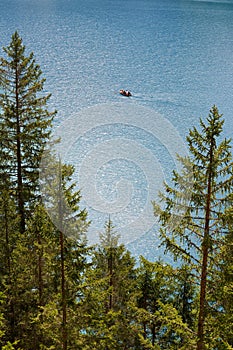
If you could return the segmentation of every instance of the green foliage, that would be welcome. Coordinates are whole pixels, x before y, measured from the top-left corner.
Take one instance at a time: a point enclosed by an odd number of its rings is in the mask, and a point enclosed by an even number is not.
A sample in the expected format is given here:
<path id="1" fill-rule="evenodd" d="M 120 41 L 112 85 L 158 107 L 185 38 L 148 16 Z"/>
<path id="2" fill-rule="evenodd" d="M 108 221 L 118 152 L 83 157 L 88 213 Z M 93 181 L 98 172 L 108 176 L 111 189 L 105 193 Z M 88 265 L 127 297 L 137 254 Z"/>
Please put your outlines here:
<path id="1" fill-rule="evenodd" d="M 198 332 L 198 349 L 204 349 L 205 337 L 207 343 L 207 336 L 204 329 L 204 324 L 208 309 L 211 308 L 212 302 L 207 305 L 211 291 L 210 282 L 211 277 L 215 274 L 218 269 L 218 254 L 221 248 L 221 243 L 227 228 L 224 218 L 224 211 L 228 208 L 232 206 L 233 168 L 230 141 L 225 139 L 218 141 L 221 135 L 224 121 L 215 106 L 211 109 L 206 123 L 200 118 L 200 131 L 194 127 L 189 133 L 187 140 L 190 152 L 190 157 L 186 158 L 178 157 L 183 166 L 183 171 L 181 175 L 174 171 L 173 182 L 174 188 L 165 184 L 166 194 L 161 194 L 161 201 L 166 205 L 163 207 L 159 204 L 154 203 L 154 208 L 155 214 L 159 217 L 161 224 L 161 238 L 167 249 L 174 255 L 175 259 L 180 258 L 190 265 L 200 286 Z M 184 202 L 188 187 L 190 194 L 190 202 Z M 193 180 L 193 184 L 190 190 L 190 170 L 192 168 Z"/>
<path id="2" fill-rule="evenodd" d="M 3 48 L 6 58 L 0 58 L 1 79 L 0 80 L 0 106 L 1 110 L 0 119 L 1 141 L 1 155 L 4 160 L 2 163 L 2 175 L 9 180 L 11 190 L 11 194 L 16 201 L 20 215 L 21 223 L 21 232 L 25 231 L 25 223 L 27 210 L 34 202 L 38 194 L 39 163 L 44 147 L 50 136 L 53 117 L 55 113 L 47 111 L 47 105 L 50 95 L 43 96 L 43 87 L 45 79 L 41 77 L 42 73 L 39 66 L 35 62 L 33 52 L 26 56 L 25 53 L 25 47 L 22 43 L 22 40 L 17 32 L 15 32 L 8 47 Z"/>
<path id="3" fill-rule="evenodd" d="M 100 236 L 100 244 L 91 248 L 87 245 L 86 234 L 89 224 L 86 210 L 80 208 L 81 193 L 72 180 L 74 167 L 55 159 L 52 150 L 48 148 L 54 113 L 48 111 L 47 106 L 50 96 L 43 93 L 44 79 L 32 53 L 26 56 L 22 40 L 16 31 L 0 60 L 0 307 L 0 347 L 4 350 L 114 350 L 125 349 L 139 350 L 196 349 L 226 350 L 233 349 L 233 219 L 233 172 L 230 141 L 221 138 L 224 121 L 214 105 L 206 122 L 200 119 L 200 130 L 193 128 L 187 138 L 190 154 L 187 158 L 178 157 L 183 167 L 181 174 L 173 173 L 173 186 L 165 185 L 165 193 L 161 194 L 162 203 L 154 204 L 155 214 L 159 216 L 161 225 L 161 238 L 168 251 L 173 253 L 175 259 L 182 259 L 183 265 L 173 267 L 161 261 L 151 262 L 141 257 L 139 266 L 124 245 L 119 243 L 119 237 L 110 218 Z"/>
<path id="4" fill-rule="evenodd" d="M 39 202 L 39 171 L 40 159 L 50 135 L 54 113 L 47 110 L 47 105 L 50 95 L 43 96 L 43 87 L 45 79 L 41 78 L 42 73 L 39 67 L 35 62 L 33 52 L 26 58 L 25 49 L 19 36 L 16 31 L 12 37 L 10 45 L 3 49 L 7 58 L 1 58 L 1 86 L 0 103 L 1 111 L 0 126 L 2 133 L 0 137 L 1 146 L 1 170 L 0 181 L 1 199 L 0 203 L 2 231 L 0 238 L 0 249 L 3 268 L 1 272 L 1 287 L 5 289 L 7 297 L 2 307 L 6 322 L 5 338 L 16 341 L 26 349 L 38 349 L 42 347 L 53 348 L 56 337 L 62 345 L 62 330 L 60 325 L 51 336 L 45 330 L 46 316 L 37 318 L 42 314 L 42 310 L 54 300 L 58 300 L 57 309 L 60 318 L 62 311 L 62 303 L 75 304 L 78 293 L 78 287 L 84 271 L 87 253 L 85 233 L 88 226 L 86 211 L 79 208 L 80 192 L 74 192 L 74 184 L 69 184 L 74 170 L 71 166 L 62 165 L 61 177 L 59 173 L 59 186 L 61 183 L 62 193 L 69 207 L 69 215 L 62 211 L 66 236 L 52 224 L 43 206 Z M 61 261 L 63 265 L 64 287 L 61 291 Z M 53 212 L 56 212 L 57 196 L 54 200 Z M 58 179 L 51 174 L 53 183 Z M 63 239 L 63 245 L 61 249 L 61 235 Z"/>
<path id="5" fill-rule="evenodd" d="M 218 261 L 218 269 L 212 277 L 210 282 L 211 290 L 209 297 L 209 301 L 210 305 L 208 319 L 209 320 L 207 333 L 209 341 L 213 348 L 226 349 L 232 349 L 233 345 L 233 268 L 233 244 L 232 207 L 227 209 L 223 218 L 227 225 L 227 232 L 224 238 L 221 242 L 221 245 L 219 253 L 217 257 Z"/>
<path id="6" fill-rule="evenodd" d="M 73 169 L 72 167 L 62 166 L 62 173 L 61 182 L 65 195 L 65 197 L 69 203 L 69 209 L 74 215 L 66 217 L 66 212 L 62 212 L 61 219 L 65 221 L 65 235 L 56 227 L 50 221 L 43 206 L 38 206 L 37 211 L 33 217 L 29 227 L 33 232 L 29 234 L 35 241 L 29 245 L 33 249 L 36 260 L 37 272 L 37 292 L 39 303 L 37 313 L 33 318 L 33 323 L 37 329 L 38 339 L 40 346 L 49 348 L 54 346 L 57 349 L 64 348 L 64 327 L 65 327 L 67 346 L 72 350 L 74 340 L 76 337 L 76 327 L 78 328 L 77 316 L 74 314 L 80 294 L 80 290 L 85 270 L 88 265 L 86 260 L 89 250 L 86 245 L 85 231 L 88 226 L 86 219 L 87 215 L 86 211 L 80 211 L 79 208 L 80 193 L 73 191 L 74 185 L 65 186 L 70 180 Z M 66 318 L 66 324 L 63 323 L 64 311 Z M 52 196 L 55 204 L 54 212 L 57 211 L 56 202 Z M 61 236 L 62 238 L 62 247 L 61 244 Z"/>
<path id="7" fill-rule="evenodd" d="M 118 236 L 115 232 L 110 218 L 105 227 L 105 232 L 100 235 L 102 241 L 93 253 L 92 264 L 86 276 L 84 287 L 83 285 L 84 299 L 80 304 L 83 309 L 83 328 L 81 331 L 81 336 L 87 349 L 117 349 L 121 348 L 128 349 L 133 348 L 139 331 L 134 319 L 136 310 L 135 305 L 137 292 L 136 285 L 136 278 L 135 261 L 123 245 L 118 245 Z"/>
<path id="8" fill-rule="evenodd" d="M 138 285 L 140 289 L 140 293 L 138 299 L 138 320 L 143 329 L 143 338 L 152 348 L 159 349 L 190 347 L 194 343 L 193 321 L 195 314 L 193 307 L 195 304 L 195 289 L 193 286 L 188 267 L 174 268 L 160 261 L 153 263 L 141 257 L 141 263 L 138 272 Z"/>

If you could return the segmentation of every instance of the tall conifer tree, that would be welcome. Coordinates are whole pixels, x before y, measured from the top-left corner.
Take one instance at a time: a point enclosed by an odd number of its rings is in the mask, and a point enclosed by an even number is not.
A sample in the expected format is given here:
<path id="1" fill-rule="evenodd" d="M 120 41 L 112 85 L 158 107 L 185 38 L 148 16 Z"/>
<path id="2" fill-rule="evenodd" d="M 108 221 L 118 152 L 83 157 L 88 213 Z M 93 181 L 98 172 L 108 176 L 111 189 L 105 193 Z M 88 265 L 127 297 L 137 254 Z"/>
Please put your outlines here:
<path id="1" fill-rule="evenodd" d="M 86 267 L 86 256 L 89 250 L 87 246 L 86 233 L 89 223 L 87 220 L 87 213 L 85 209 L 81 210 L 79 205 L 81 197 L 80 191 L 75 190 L 76 184 L 71 182 L 74 169 L 72 165 L 62 165 L 60 159 L 56 161 L 48 150 L 44 155 L 41 165 L 41 187 L 43 195 L 43 200 L 47 210 L 54 224 L 54 237 L 57 247 L 54 264 L 55 269 L 52 274 L 55 274 L 54 283 L 54 300 L 57 299 L 57 305 L 53 305 L 52 307 L 61 319 L 61 323 L 57 333 L 53 331 L 51 336 L 50 326 L 54 328 L 54 324 L 47 325 L 46 314 L 50 307 L 50 303 L 41 307 L 44 311 L 44 321 L 40 328 L 45 334 L 44 327 L 48 328 L 47 337 L 51 339 L 56 333 L 57 343 L 56 348 L 58 347 L 64 350 L 71 348 L 75 340 L 73 335 L 76 331 L 71 320 L 71 313 L 76 320 L 74 309 L 77 309 L 77 303 L 80 293 L 80 287 L 83 273 Z"/>
<path id="2" fill-rule="evenodd" d="M 14 283 L 14 267 L 13 250 L 14 250 L 19 232 L 17 231 L 18 225 L 18 219 L 15 207 L 13 202 L 10 198 L 9 191 L 8 193 L 7 181 L 6 184 L 5 189 L 1 188 L 0 205 L 0 273 L 0 290 L 4 292 L 6 297 L 4 299 L 6 307 L 1 309 L 4 310 L 5 322 L 7 326 L 6 336 L 9 331 L 11 341 L 15 341 L 16 323 L 15 298 L 15 291 L 17 287 Z"/>
<path id="3" fill-rule="evenodd" d="M 47 108 L 47 103 L 50 96 L 42 94 L 45 79 L 41 78 L 42 72 L 39 66 L 35 62 L 33 52 L 26 56 L 25 53 L 25 47 L 22 43 L 22 40 L 16 31 L 12 36 L 11 42 L 8 47 L 3 48 L 6 58 L 0 58 L 0 72 L 1 76 L 0 83 L 0 106 L 1 110 L 0 119 L 0 129 L 5 131 L 1 139 L 2 153 L 7 154 L 7 161 L 1 164 L 1 169 L 3 173 L 8 174 L 15 199 L 17 203 L 18 211 L 20 215 L 20 231 L 24 233 L 25 227 L 26 214 L 38 193 L 38 173 L 40 158 L 44 147 L 50 135 L 54 112 L 49 112 Z"/>
<path id="4" fill-rule="evenodd" d="M 166 185 L 166 194 L 161 194 L 161 199 L 164 207 L 154 203 L 155 214 L 158 215 L 161 223 L 161 236 L 166 246 L 175 256 L 189 262 L 197 273 L 198 282 L 200 286 L 199 309 L 197 336 L 197 349 L 200 350 L 206 349 L 205 328 L 205 324 L 207 312 L 208 286 L 208 280 L 210 276 L 210 268 L 216 267 L 216 255 L 219 249 L 219 242 L 223 238 L 225 229 L 222 219 L 222 213 L 226 207 L 232 204 L 232 198 L 231 194 L 233 186 L 233 166 L 231 152 L 230 140 L 221 139 L 224 121 L 215 105 L 210 111 L 206 124 L 201 118 L 200 121 L 201 131 L 194 127 L 189 133 L 187 140 L 190 152 L 190 158 L 179 158 L 183 166 L 183 173 L 179 174 L 175 171 L 173 177 L 174 187 Z M 191 194 L 191 199 L 187 206 L 185 214 L 179 218 L 180 208 L 183 204 L 179 200 L 184 198 L 184 192 L 187 192 L 188 182 L 190 178 L 190 168 L 193 172 L 193 186 Z M 179 225 L 175 225 L 178 216 L 179 221 Z"/>
<path id="5" fill-rule="evenodd" d="M 223 349 L 233 349 L 233 273 L 233 207 L 227 209 L 227 211 L 223 213 L 223 217 L 224 221 L 227 225 L 227 232 L 222 242 L 220 251 L 218 255 L 219 267 L 217 272 L 213 276 L 211 282 L 211 297 L 210 299 L 213 306 L 210 311 L 208 335 L 212 342 L 212 348 L 218 348 L 224 339 L 224 345 Z"/>
<path id="6" fill-rule="evenodd" d="M 105 230 L 100 236 L 100 243 L 94 252 L 92 263 L 92 267 L 89 271 L 86 278 L 86 286 L 84 291 L 83 314 L 82 349 L 122 349 L 134 349 L 134 345 L 139 331 L 134 319 L 136 298 L 136 277 L 135 260 L 127 250 L 124 245 L 118 243 L 119 236 L 115 230 L 110 217 L 105 226 Z"/>

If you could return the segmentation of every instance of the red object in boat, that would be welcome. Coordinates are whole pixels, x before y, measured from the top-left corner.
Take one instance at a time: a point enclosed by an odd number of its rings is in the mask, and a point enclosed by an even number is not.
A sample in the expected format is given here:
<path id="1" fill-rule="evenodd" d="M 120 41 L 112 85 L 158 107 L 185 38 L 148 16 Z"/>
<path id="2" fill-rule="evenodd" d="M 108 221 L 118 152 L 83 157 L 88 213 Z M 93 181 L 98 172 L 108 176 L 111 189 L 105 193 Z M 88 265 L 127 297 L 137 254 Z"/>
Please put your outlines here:
<path id="1" fill-rule="evenodd" d="M 129 97 L 130 96 L 131 96 L 133 95 L 129 92 L 131 91 L 121 89 L 120 92 L 121 95 Z"/>

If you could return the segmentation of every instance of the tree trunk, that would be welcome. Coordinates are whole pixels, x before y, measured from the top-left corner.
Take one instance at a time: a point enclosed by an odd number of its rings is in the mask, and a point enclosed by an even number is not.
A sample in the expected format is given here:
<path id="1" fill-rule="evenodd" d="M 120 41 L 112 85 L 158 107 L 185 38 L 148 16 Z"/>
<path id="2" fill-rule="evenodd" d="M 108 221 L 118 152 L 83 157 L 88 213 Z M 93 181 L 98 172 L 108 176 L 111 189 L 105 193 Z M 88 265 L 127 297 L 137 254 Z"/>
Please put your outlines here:
<path id="1" fill-rule="evenodd" d="M 67 319 L 66 300 L 66 296 L 65 277 L 65 267 L 64 248 L 64 239 L 63 234 L 60 230 L 60 244 L 61 264 L 61 282 L 62 302 L 62 344 L 63 350 L 67 350 Z"/>
<path id="2" fill-rule="evenodd" d="M 15 340 L 15 314 L 13 290 L 11 274 L 11 253 L 9 237 L 9 231 L 8 218 L 9 220 L 8 213 L 8 206 L 7 199 L 5 200 L 4 198 L 4 210 L 5 228 L 5 232 L 6 250 L 7 270 L 7 281 L 9 292 L 8 291 L 9 299 L 9 305 L 10 311 L 9 315 L 10 331 L 10 339 L 13 343 Z"/>
<path id="3" fill-rule="evenodd" d="M 59 181 L 58 196 L 59 212 L 58 214 L 59 216 L 60 245 L 61 267 L 61 283 L 62 305 L 62 346 L 63 350 L 67 350 L 67 314 L 66 295 L 66 291 L 65 270 L 65 266 L 64 245 L 63 225 L 64 213 L 63 215 L 62 197 L 62 173 L 61 162 L 59 159 Z"/>
<path id="4" fill-rule="evenodd" d="M 38 252 L 38 280 L 39 298 L 39 306 L 43 306 L 44 305 L 43 294 L 43 252 L 41 236 L 40 232 L 38 232 L 38 247 L 39 245 Z"/>
<path id="5" fill-rule="evenodd" d="M 18 201 L 18 207 L 20 218 L 20 232 L 24 234 L 25 228 L 25 210 L 24 206 L 25 206 L 23 195 L 23 188 L 22 173 L 22 169 L 21 148 L 21 130 L 20 126 L 19 103 L 19 79 L 18 66 L 16 66 L 15 79 L 15 87 L 16 109 L 16 131 L 17 153 L 17 179 Z"/>
<path id="6" fill-rule="evenodd" d="M 209 234 L 210 226 L 210 207 L 211 203 L 212 181 L 212 171 L 213 157 L 214 141 L 213 136 L 211 140 L 210 151 L 210 158 L 209 167 L 207 171 L 209 172 L 208 176 L 207 193 L 206 205 L 205 216 L 205 221 L 204 236 L 202 244 L 202 257 L 201 280 L 200 293 L 199 306 L 198 329 L 198 335 L 197 350 L 202 350 L 206 349 L 205 345 L 204 334 L 205 313 L 206 307 L 206 294 L 208 262 L 209 246 L 210 232 Z"/>
<path id="7" fill-rule="evenodd" d="M 109 281 L 110 292 L 109 297 L 109 307 L 108 305 L 109 310 L 111 310 L 113 305 L 113 289 L 112 291 L 113 285 L 113 260 L 112 247 L 108 248 L 110 249 L 110 255 L 108 259 L 108 265 Z"/>

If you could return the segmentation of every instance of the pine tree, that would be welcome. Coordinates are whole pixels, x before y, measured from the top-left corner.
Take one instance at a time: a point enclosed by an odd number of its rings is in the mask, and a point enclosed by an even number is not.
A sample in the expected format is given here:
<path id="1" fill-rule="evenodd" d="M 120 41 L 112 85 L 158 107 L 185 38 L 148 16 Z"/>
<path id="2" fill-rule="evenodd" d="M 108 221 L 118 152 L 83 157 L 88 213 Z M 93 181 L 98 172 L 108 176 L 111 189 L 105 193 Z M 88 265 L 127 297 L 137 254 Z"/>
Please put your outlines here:
<path id="1" fill-rule="evenodd" d="M 175 279 L 175 295 L 173 304 L 179 313 L 182 317 L 183 322 L 187 324 L 192 330 L 195 324 L 195 320 L 194 316 L 196 313 L 197 304 L 196 306 L 197 292 L 197 288 L 194 277 L 188 265 L 183 265 L 174 271 Z"/>
<path id="2" fill-rule="evenodd" d="M 100 243 L 93 253 L 92 265 L 86 277 L 84 292 L 84 299 L 82 304 L 83 312 L 83 326 L 81 338 L 83 342 L 80 348 L 89 349 L 107 350 L 114 349 L 133 349 L 139 330 L 134 320 L 134 316 L 136 304 L 136 278 L 135 261 L 123 245 L 118 243 L 118 235 L 110 219 L 109 219 L 105 226 L 105 231 L 100 236 Z"/>
<path id="3" fill-rule="evenodd" d="M 58 349 L 71 349 L 75 348 L 77 331 L 80 320 L 76 324 L 77 318 L 76 313 L 79 312 L 77 304 L 80 296 L 80 291 L 84 272 L 87 264 L 86 259 L 89 249 L 87 246 L 86 233 L 89 223 L 87 220 L 87 213 L 85 209 L 81 210 L 79 204 L 81 197 L 80 191 L 75 190 L 76 184 L 72 182 L 72 176 L 74 171 L 74 167 L 70 165 L 62 165 L 60 160 L 55 161 L 49 152 L 43 158 L 42 166 L 41 185 L 43 189 L 43 197 L 44 203 L 54 225 L 53 234 L 53 240 L 56 244 L 56 248 L 54 252 L 54 261 L 51 273 L 53 276 L 51 296 L 53 294 L 53 300 L 51 299 L 41 307 L 42 311 L 43 321 L 39 326 L 42 332 L 47 335 L 47 339 Z M 51 312 L 56 315 L 54 324 L 50 322 Z M 40 323 L 39 314 L 36 322 Z M 38 264 L 40 261 L 40 254 L 38 257 Z"/>
<path id="4" fill-rule="evenodd" d="M 1 74 L 0 85 L 0 105 L 1 109 L 0 120 L 0 129 L 4 132 L 1 139 L 2 153 L 7 154 L 5 161 L 1 160 L 1 171 L 9 176 L 12 192 L 16 202 L 20 216 L 20 231 L 24 233 L 25 229 L 26 213 L 35 200 L 38 195 L 38 179 L 40 158 L 44 147 L 50 135 L 52 122 L 54 114 L 47 110 L 47 105 L 50 95 L 43 96 L 43 87 L 45 79 L 41 77 L 42 73 L 39 66 L 35 62 L 33 52 L 25 57 L 25 47 L 22 43 L 22 40 L 16 31 L 12 36 L 11 42 L 8 47 L 3 48 L 6 58 L 0 58 L 0 70 Z"/>
<path id="5" fill-rule="evenodd" d="M 211 288 L 211 292 L 209 298 L 212 307 L 209 309 L 208 322 L 208 337 L 213 349 L 214 348 L 227 349 L 233 349 L 233 272 L 233 223 L 232 219 L 233 209 L 231 206 L 223 215 L 223 219 L 227 226 L 227 231 L 224 238 L 221 243 L 220 251 L 217 257 L 218 263 L 218 269 L 212 277 L 210 286 Z"/>
<path id="6" fill-rule="evenodd" d="M 77 310 L 77 300 L 80 293 L 80 286 L 86 264 L 87 245 L 85 234 L 88 225 L 86 211 L 79 209 L 80 191 L 74 191 L 75 184 L 70 184 L 73 171 L 73 167 L 60 164 L 58 177 L 50 172 L 47 184 L 53 184 L 47 197 L 51 204 L 50 208 L 55 214 L 56 219 L 52 223 L 48 216 L 44 207 L 40 202 L 41 196 L 39 189 L 39 171 L 41 159 L 50 136 L 52 123 L 55 112 L 48 112 L 47 105 L 50 95 L 43 95 L 43 87 L 45 79 L 41 78 L 42 73 L 39 66 L 35 62 L 33 54 L 25 55 L 25 49 L 19 36 L 16 31 L 12 37 L 10 45 L 4 49 L 6 58 L 0 58 L 0 146 L 0 210 L 1 232 L 0 240 L 1 262 L 1 286 L 7 294 L 2 306 L 6 327 L 4 339 L 15 341 L 26 350 L 47 348 L 66 349 L 73 341 L 72 337 L 74 333 L 74 314 Z M 65 203 L 68 209 L 62 207 L 57 209 Z M 51 311 L 55 316 L 50 319 Z"/>
<path id="7" fill-rule="evenodd" d="M 193 343 L 193 333 L 190 321 L 192 309 L 189 304 L 194 298 L 194 292 L 189 290 L 190 286 L 188 280 L 183 281 L 184 268 L 175 268 L 161 261 L 149 262 L 141 256 L 137 279 L 140 292 L 138 299 L 138 320 L 141 324 L 143 328 L 143 335 L 144 341 L 140 340 L 142 344 L 150 343 L 151 348 L 165 349 L 192 348 L 190 343 Z M 137 349 L 144 349 L 139 345 Z"/>
<path id="8" fill-rule="evenodd" d="M 66 216 L 65 212 L 61 212 L 61 219 L 65 228 L 65 233 L 56 227 L 50 219 L 46 209 L 42 203 L 38 203 L 31 216 L 27 221 L 27 227 L 23 235 L 19 233 L 14 242 L 10 240 L 16 237 L 16 231 L 12 236 L 15 220 L 9 215 L 13 212 L 12 207 L 7 217 L 10 221 L 8 226 L 10 254 L 10 274 L 6 263 L 8 255 L 5 249 L 5 237 L 0 236 L 0 250 L 6 254 L 0 257 L 4 270 L 1 275 L 1 288 L 4 288 L 6 296 L 2 305 L 2 311 L 5 318 L 6 329 L 3 341 L 17 341 L 19 346 L 25 350 L 34 350 L 54 348 L 60 350 L 67 348 L 76 350 L 77 334 L 82 325 L 79 317 L 80 313 L 78 301 L 82 293 L 81 289 L 87 264 L 86 258 L 89 250 L 87 246 L 85 233 L 88 226 L 86 211 L 79 208 L 80 192 L 74 190 L 74 185 L 70 184 L 73 171 L 73 167 L 64 165 L 61 169 L 61 180 L 64 196 L 70 204 L 70 212 L 74 214 Z M 58 192 L 56 197 L 51 198 L 51 202 L 55 203 L 55 212 L 59 197 Z M 3 230 L 5 219 L 1 214 L 0 218 Z M 54 183 L 52 187 L 56 189 L 57 181 L 56 176 L 54 176 Z M 2 209 L 0 200 L 0 214 Z M 61 246 L 61 234 L 63 242 Z"/>
<path id="9" fill-rule="evenodd" d="M 227 341 L 227 342 L 233 349 L 233 327 L 231 327 L 233 324 L 233 222 L 232 218 L 233 212 L 233 206 L 226 213 L 228 230 L 221 248 L 219 256 L 219 260 L 221 261 L 220 266 L 220 273 L 221 287 L 218 289 L 222 290 L 223 294 L 221 299 L 224 312 L 224 322 L 221 322 L 220 318 L 220 323 L 225 332 L 225 337 L 223 336 Z M 222 309 L 219 313 L 221 314 Z"/>
<path id="10" fill-rule="evenodd" d="M 14 283 L 14 261 L 13 254 L 17 241 L 19 234 L 19 220 L 14 203 L 10 197 L 10 195 L 8 187 L 8 183 L 6 181 L 4 189 L 1 185 L 0 210 L 0 225 L 1 229 L 0 240 L 0 289 L 4 292 L 6 296 L 4 300 L 4 304 L 6 307 L 3 312 L 4 314 L 6 325 L 6 336 L 10 335 L 9 340 L 13 342 L 15 340 L 16 330 L 16 321 L 15 298 L 15 293 L 16 287 Z"/>
<path id="11" fill-rule="evenodd" d="M 211 276 L 211 268 L 216 268 L 216 255 L 220 247 L 220 243 L 223 238 L 225 230 L 222 219 L 222 213 L 232 202 L 233 170 L 230 141 L 221 138 L 224 121 L 215 105 L 210 111 L 206 124 L 201 118 L 200 123 L 201 130 L 199 131 L 194 127 L 189 133 L 187 140 L 191 157 L 184 158 L 178 157 L 183 166 L 183 171 L 180 175 L 176 172 L 173 173 L 173 187 L 166 184 L 166 194 L 161 194 L 161 198 L 164 208 L 158 204 L 154 203 L 155 215 L 158 215 L 161 223 L 161 237 L 168 250 L 174 254 L 175 258 L 180 258 L 189 263 L 197 274 L 197 280 L 200 286 L 200 290 L 197 335 L 198 339 L 197 344 L 197 349 L 200 350 L 206 349 L 205 328 L 205 323 L 207 314 L 208 284 L 208 280 Z M 180 209 L 184 204 L 185 194 L 189 185 L 190 202 L 186 204 L 186 208 L 180 217 Z M 190 169 L 193 174 L 193 189 L 190 188 Z"/>

